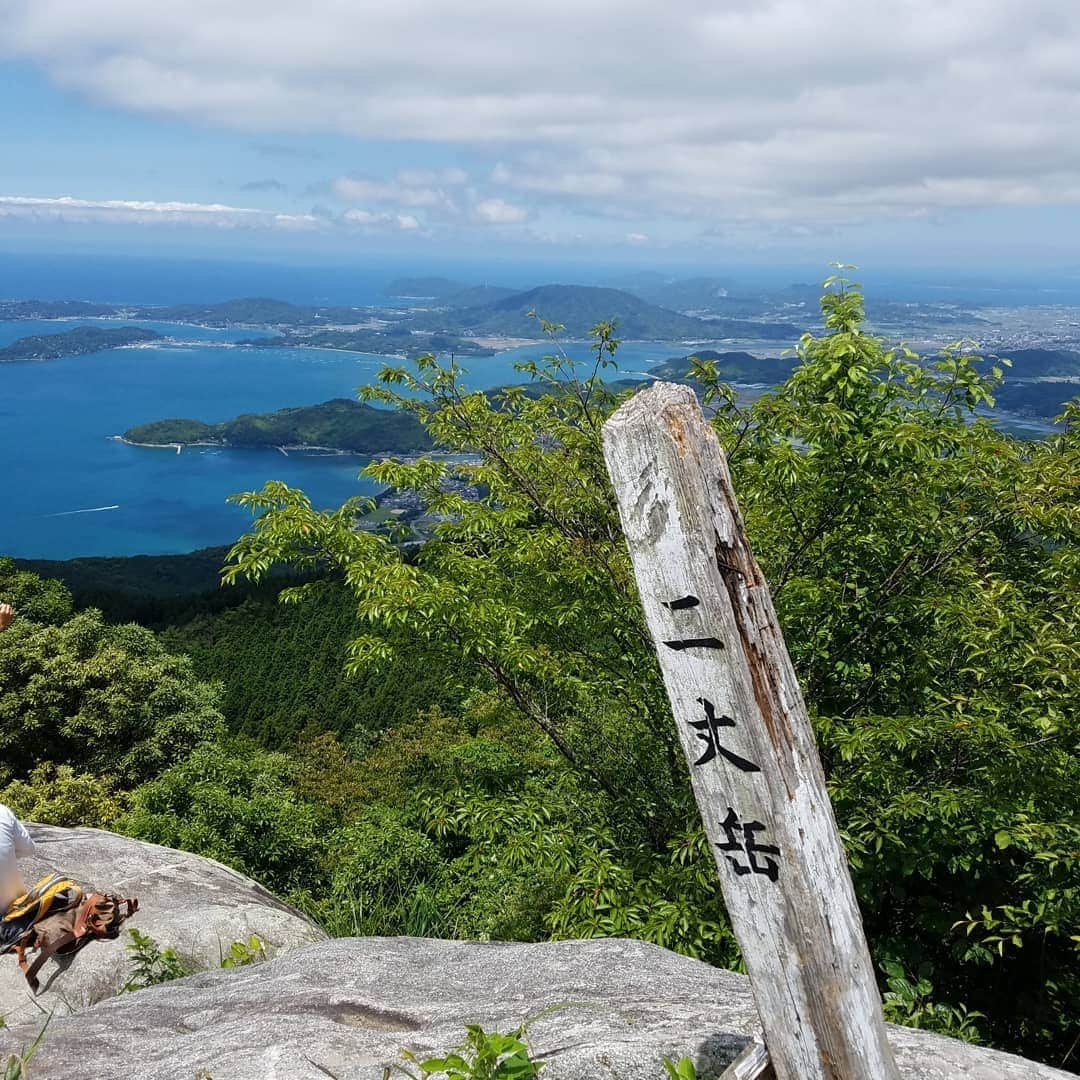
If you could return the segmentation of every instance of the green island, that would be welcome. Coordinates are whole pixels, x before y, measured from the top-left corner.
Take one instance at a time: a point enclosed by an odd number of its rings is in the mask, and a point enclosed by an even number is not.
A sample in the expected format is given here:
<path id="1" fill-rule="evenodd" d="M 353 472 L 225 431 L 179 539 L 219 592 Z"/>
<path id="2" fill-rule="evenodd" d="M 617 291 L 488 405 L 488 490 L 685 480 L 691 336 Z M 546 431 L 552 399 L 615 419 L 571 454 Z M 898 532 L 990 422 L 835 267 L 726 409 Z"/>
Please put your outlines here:
<path id="1" fill-rule="evenodd" d="M 103 328 L 91 326 L 80 326 L 68 331 L 52 334 L 33 335 L 18 339 L 0 350 L 0 363 L 45 361 L 100 352 L 109 349 L 161 340 L 164 336 L 156 332 L 136 327 Z"/>
<path id="2" fill-rule="evenodd" d="M 134 445 L 150 446 L 206 444 L 246 448 L 309 448 L 361 453 L 408 453 L 431 448 L 431 439 L 419 422 L 409 413 L 378 408 L 356 401 L 341 398 L 314 405 L 288 408 L 265 414 L 247 414 L 216 424 L 190 419 L 165 419 L 129 428 L 120 438 Z"/>
<path id="3" fill-rule="evenodd" d="M 118 309 L 116 305 L 74 300 L 12 300 L 0 300 L 0 320 L 38 320 L 84 318 L 104 318 L 117 317 Z"/>

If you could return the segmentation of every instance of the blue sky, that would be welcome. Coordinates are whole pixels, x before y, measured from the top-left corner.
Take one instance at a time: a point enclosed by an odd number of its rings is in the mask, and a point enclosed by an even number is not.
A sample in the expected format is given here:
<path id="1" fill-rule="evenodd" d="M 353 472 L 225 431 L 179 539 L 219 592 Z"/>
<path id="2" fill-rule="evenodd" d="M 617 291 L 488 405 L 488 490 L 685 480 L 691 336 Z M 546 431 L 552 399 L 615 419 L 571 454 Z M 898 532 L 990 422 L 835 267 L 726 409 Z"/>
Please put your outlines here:
<path id="1" fill-rule="evenodd" d="M 0 250 L 82 250 L 352 257 L 369 253 L 595 259 L 610 264 L 823 263 L 830 259 L 903 265 L 1038 269 L 1075 266 L 1080 220 L 1080 81 L 1075 74 L 1080 32 L 1070 0 L 871 0 L 856 8 L 839 0 L 587 0 L 549 0 L 540 11 L 491 2 L 284 0 L 191 0 L 181 9 L 127 0 L 0 0 Z"/>

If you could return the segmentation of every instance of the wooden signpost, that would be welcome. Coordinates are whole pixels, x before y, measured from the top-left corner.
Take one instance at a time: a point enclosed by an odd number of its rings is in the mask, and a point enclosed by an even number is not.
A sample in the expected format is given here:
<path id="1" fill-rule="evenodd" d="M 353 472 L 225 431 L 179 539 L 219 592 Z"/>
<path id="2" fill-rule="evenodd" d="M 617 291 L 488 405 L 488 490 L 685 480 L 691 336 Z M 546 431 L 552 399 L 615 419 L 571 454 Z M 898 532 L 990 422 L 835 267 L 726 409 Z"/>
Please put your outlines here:
<path id="1" fill-rule="evenodd" d="M 612 479 L 649 629 L 656 643 L 662 672 L 708 839 L 714 852 L 726 905 L 751 980 L 771 1065 L 778 1080 L 899 1080 L 882 1019 L 880 999 L 860 917 L 803 698 L 777 622 L 769 590 L 749 548 L 721 448 L 690 388 L 660 382 L 634 396 L 609 419 L 603 431 L 605 459 Z"/>

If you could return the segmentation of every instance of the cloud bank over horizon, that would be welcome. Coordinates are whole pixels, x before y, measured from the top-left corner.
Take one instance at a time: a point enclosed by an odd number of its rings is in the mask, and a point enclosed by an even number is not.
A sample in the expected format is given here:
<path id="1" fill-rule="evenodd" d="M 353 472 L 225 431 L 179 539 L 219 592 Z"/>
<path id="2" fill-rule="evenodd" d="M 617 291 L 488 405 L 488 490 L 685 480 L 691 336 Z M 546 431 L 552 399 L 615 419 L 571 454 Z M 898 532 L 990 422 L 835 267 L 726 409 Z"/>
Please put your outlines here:
<path id="1" fill-rule="evenodd" d="M 191 0 L 181 8 L 124 0 L 0 0 L 0 54 L 33 62 L 58 86 L 110 107 L 242 133 L 273 146 L 283 136 L 316 134 L 459 150 L 469 157 L 468 168 L 351 170 L 323 177 L 320 197 L 334 212 L 305 207 L 275 216 L 312 220 L 311 229 L 361 220 L 424 234 L 484 225 L 538 239 L 577 236 L 583 225 L 640 244 L 656 234 L 718 239 L 819 234 L 885 221 L 944 221 L 965 212 L 989 209 L 1080 205 L 1080 146 L 1073 134 L 1080 107 L 1080 24 L 1070 0 L 901 0 L 852 6 L 839 0 L 676 0 L 660 7 L 650 0 L 549 1 L 539 13 L 482 0 L 452 7 L 432 0 L 343 4 L 336 0 Z M 247 191 L 280 194 L 284 183 L 249 181 Z M 238 219 L 279 229 L 270 210 Z"/>
<path id="2" fill-rule="evenodd" d="M 413 215 L 371 212 L 353 209 L 335 215 L 328 212 L 293 214 L 255 208 L 173 201 L 163 202 L 148 200 L 89 200 L 69 196 L 37 197 L 0 195 L 0 218 L 78 224 L 191 226 L 219 230 L 267 229 L 284 232 L 318 232 L 333 229 L 347 229 L 364 233 L 413 232 L 421 227 Z"/>

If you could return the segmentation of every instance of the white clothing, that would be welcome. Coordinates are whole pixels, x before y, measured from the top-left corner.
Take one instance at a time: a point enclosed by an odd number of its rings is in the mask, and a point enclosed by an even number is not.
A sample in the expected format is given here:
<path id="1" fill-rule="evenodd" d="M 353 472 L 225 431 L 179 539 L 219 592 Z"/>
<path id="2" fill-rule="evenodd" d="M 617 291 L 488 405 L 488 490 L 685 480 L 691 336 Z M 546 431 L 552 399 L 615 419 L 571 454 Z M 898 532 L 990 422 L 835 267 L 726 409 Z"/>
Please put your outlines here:
<path id="1" fill-rule="evenodd" d="M 0 913 L 5 911 L 13 900 L 27 891 L 17 864 L 17 856 L 33 854 L 35 847 L 34 843 L 25 828 L 7 806 L 0 804 Z"/>

